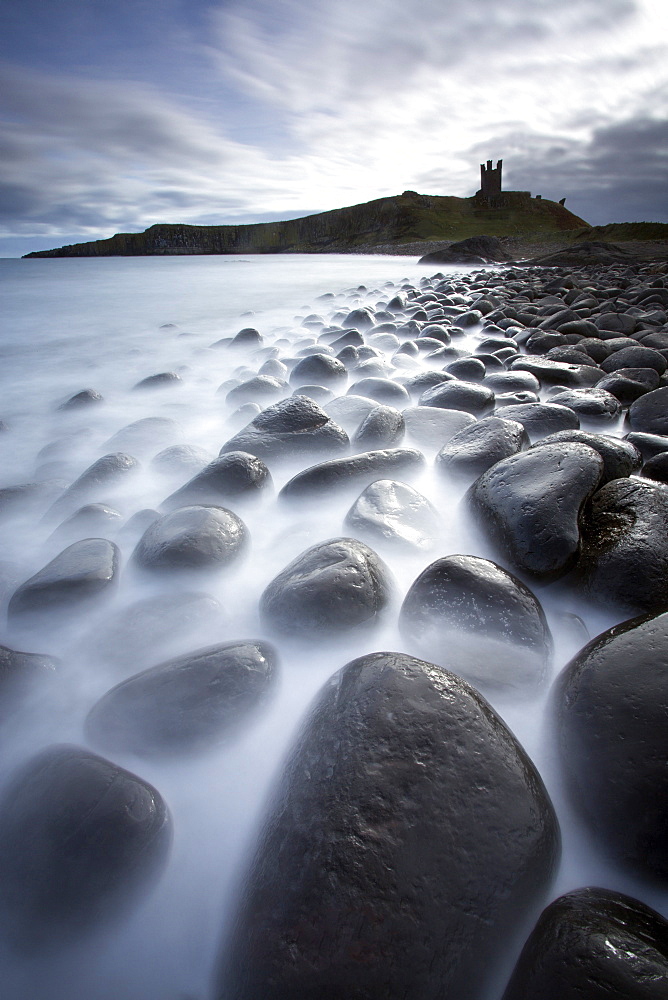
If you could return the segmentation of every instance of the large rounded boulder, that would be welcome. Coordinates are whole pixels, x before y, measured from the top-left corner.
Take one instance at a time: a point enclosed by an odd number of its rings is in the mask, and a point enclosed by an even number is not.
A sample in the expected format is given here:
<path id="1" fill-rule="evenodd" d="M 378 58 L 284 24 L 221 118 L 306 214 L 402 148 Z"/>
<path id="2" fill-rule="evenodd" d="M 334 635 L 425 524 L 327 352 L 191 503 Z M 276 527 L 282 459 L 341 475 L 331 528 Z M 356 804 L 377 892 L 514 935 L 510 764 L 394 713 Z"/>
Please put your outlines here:
<path id="1" fill-rule="evenodd" d="M 316 402 L 304 395 L 297 395 L 281 401 L 265 409 L 222 447 L 221 453 L 236 451 L 248 452 L 266 461 L 293 455 L 316 455 L 324 453 L 340 453 L 348 449 L 349 441 L 346 432 L 327 415 Z"/>
<path id="2" fill-rule="evenodd" d="M 342 490 L 359 488 L 383 476 L 402 473 L 406 476 L 424 469 L 425 461 L 421 452 L 415 449 L 402 449 L 396 448 L 370 451 L 349 457 L 331 460 L 309 468 L 293 476 L 282 489 L 279 495 L 282 499 L 309 498 L 325 491 L 329 493 Z"/>
<path id="3" fill-rule="evenodd" d="M 492 687 L 530 689 L 542 680 L 551 656 L 552 640 L 542 607 L 533 593 L 516 577 L 492 561 L 471 555 L 449 555 L 435 561 L 424 570 L 411 585 L 401 608 L 399 623 L 402 634 L 416 652 L 475 682 Z"/>
<path id="4" fill-rule="evenodd" d="M 220 1000 L 283 1000 L 287 997 L 370 1000 L 438 999 L 446 996 L 466 1000 L 477 997 L 496 970 L 496 961 L 513 942 L 526 915 L 544 896 L 558 855 L 559 833 L 554 813 L 540 777 L 519 744 L 484 699 L 460 677 L 402 653 L 376 652 L 350 662 L 325 685 L 311 712 L 301 738 L 288 763 L 247 881 L 243 900 L 223 962 L 215 995 Z"/>
<path id="5" fill-rule="evenodd" d="M 382 479 L 371 483 L 359 496 L 346 515 L 345 526 L 375 544 L 389 544 L 406 548 L 424 550 L 432 548 L 442 531 L 441 515 L 428 499 L 407 484 L 394 480 Z"/>
<path id="6" fill-rule="evenodd" d="M 267 586 L 260 600 L 261 614 L 268 626 L 280 633 L 296 636 L 311 636 L 342 633 L 354 628 L 373 624 L 389 601 L 391 585 L 389 571 L 382 560 L 368 546 L 353 538 L 338 538 L 312 546 L 296 558 Z"/>
<path id="7" fill-rule="evenodd" d="M 598 888 L 582 888 L 559 897 L 543 911 L 521 954 L 502 1000 L 651 1000 L 663 1000 L 668 993 L 668 922 L 659 914 L 638 900 L 617 892 Z"/>
<path id="8" fill-rule="evenodd" d="M 0 806 L 0 916 L 7 926 L 9 937 L 22 947 L 45 947 L 66 936 L 80 935 L 124 907 L 164 868 L 171 841 L 171 819 L 160 793 L 144 780 L 105 759 L 76 746 L 57 745 L 43 751 L 21 768 L 4 790 Z"/>
<path id="9" fill-rule="evenodd" d="M 266 642 L 239 641 L 221 644 L 192 652 L 146 670 L 128 679 L 107 692 L 90 711 L 86 725 L 87 731 L 95 743 L 113 751 L 130 751 L 145 756 L 190 752 L 208 748 L 224 739 L 240 725 L 265 698 L 276 671 L 276 653 Z"/>
<path id="10" fill-rule="evenodd" d="M 658 616 L 633 619 L 607 630 L 586 646 L 567 666 L 557 682 L 556 708 L 560 751 L 572 797 L 604 848 L 628 866 L 664 881 L 668 878 L 668 772 L 666 757 L 668 738 L 668 612 Z"/>
<path id="11" fill-rule="evenodd" d="M 491 415 L 465 427 L 451 438 L 437 454 L 435 462 L 436 468 L 443 474 L 471 482 L 498 461 L 529 447 L 529 437 L 523 425 L 513 420 Z"/>
<path id="12" fill-rule="evenodd" d="M 148 570 L 215 568 L 227 565 L 236 559 L 244 550 L 248 542 L 248 530 L 240 518 L 230 510 L 215 506 L 188 506 L 176 510 L 152 523 L 143 534 L 134 551 L 133 558 L 138 565 Z"/>
<path id="13" fill-rule="evenodd" d="M 215 504 L 247 498 L 257 497 L 265 489 L 271 485 L 271 476 L 265 463 L 254 455 L 238 451 L 224 453 L 211 462 L 184 485 L 163 502 L 162 507 L 166 509 L 172 509 L 192 503 L 199 504 Z"/>

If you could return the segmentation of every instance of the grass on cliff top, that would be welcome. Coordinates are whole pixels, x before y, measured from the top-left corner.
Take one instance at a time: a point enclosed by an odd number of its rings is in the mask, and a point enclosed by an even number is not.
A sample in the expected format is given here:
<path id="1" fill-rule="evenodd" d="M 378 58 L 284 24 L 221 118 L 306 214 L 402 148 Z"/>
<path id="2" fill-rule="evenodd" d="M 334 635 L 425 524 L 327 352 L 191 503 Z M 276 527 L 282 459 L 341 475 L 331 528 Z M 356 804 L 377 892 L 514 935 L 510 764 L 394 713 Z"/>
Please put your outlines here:
<path id="1" fill-rule="evenodd" d="M 634 241 L 657 241 L 668 240 L 668 223 L 648 222 L 637 222 L 633 223 L 620 223 L 589 227 L 572 234 L 574 239 L 609 241 L 613 242 Z"/>

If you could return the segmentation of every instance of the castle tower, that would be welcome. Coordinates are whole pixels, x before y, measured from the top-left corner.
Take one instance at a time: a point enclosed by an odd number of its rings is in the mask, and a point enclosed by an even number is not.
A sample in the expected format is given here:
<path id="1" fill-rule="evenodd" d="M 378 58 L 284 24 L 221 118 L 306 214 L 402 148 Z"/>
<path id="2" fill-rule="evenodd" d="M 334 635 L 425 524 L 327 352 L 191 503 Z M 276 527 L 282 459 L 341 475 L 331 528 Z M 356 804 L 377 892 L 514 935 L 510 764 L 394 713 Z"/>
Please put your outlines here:
<path id="1" fill-rule="evenodd" d="M 486 165 L 480 164 L 481 176 L 481 195 L 488 203 L 492 208 L 501 201 L 502 188 L 502 160 L 498 160 L 495 168 L 492 167 L 492 160 L 488 160 Z"/>

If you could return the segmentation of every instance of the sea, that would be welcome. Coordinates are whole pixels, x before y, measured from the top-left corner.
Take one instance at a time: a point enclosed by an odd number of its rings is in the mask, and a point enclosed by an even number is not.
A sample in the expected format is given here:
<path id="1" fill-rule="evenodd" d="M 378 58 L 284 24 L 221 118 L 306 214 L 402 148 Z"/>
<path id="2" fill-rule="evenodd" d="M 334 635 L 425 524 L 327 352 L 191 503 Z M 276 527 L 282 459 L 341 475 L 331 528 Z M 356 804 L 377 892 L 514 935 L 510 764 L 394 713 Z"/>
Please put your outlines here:
<path id="1" fill-rule="evenodd" d="M 378 550 L 395 578 L 393 609 L 378 629 L 350 638 L 301 645 L 268 633 L 259 618 L 257 601 L 270 580 L 308 546 L 341 535 L 350 497 L 327 496 L 295 511 L 274 496 L 300 465 L 271 465 L 273 488 L 260 503 L 238 511 L 250 531 L 251 547 L 241 563 L 219 573 L 173 579 L 170 574 L 143 575 L 130 560 L 139 534 L 128 523 L 137 512 L 156 508 L 193 473 L 161 467 L 152 460 L 173 443 L 193 446 L 212 459 L 244 422 L 226 396 L 231 387 L 254 374 L 268 357 L 293 357 L 316 342 L 319 316 L 325 324 L 335 312 L 388 301 L 403 285 L 417 286 L 438 269 L 413 257 L 348 255 L 271 255 L 121 258 L 2 259 L 0 267 L 0 488 L 42 481 L 58 492 L 108 451 L 128 451 L 141 462 L 138 472 L 103 498 L 119 515 L 108 536 L 121 547 L 121 581 L 112 599 L 99 609 L 22 637 L 22 650 L 56 656 L 60 662 L 57 686 L 4 724 L 0 734 L 0 791 L 18 767 L 43 748 L 58 742 L 88 746 L 83 724 L 90 707 L 110 687 L 146 666 L 215 642 L 257 638 L 275 643 L 280 671 L 271 699 L 232 739 L 198 756 L 163 760 L 116 753 L 111 759 L 157 786 L 173 817 L 174 837 L 169 863 L 159 882 L 122 915 L 73 942 L 25 954 L 0 944 L 0 996 L 23 1000 L 208 1000 L 216 963 L 277 776 L 320 687 L 337 670 L 356 656 L 381 649 L 409 651 L 397 629 L 397 610 L 412 581 L 432 560 L 452 552 L 494 557 L 486 542 L 460 503 L 464 489 L 443 481 L 432 468 L 437 447 L 426 448 L 427 468 L 412 484 L 433 502 L 442 515 L 443 533 L 431 552 Z M 537 765 L 557 810 L 563 838 L 562 859 L 550 897 L 584 886 L 600 886 L 636 896 L 668 917 L 668 897 L 607 861 L 563 794 L 551 726 L 551 683 L 584 642 L 620 620 L 613 612 L 589 606 L 559 587 L 538 591 L 556 642 L 552 673 L 537 692 L 482 690 Z M 170 636 L 155 651 L 136 656 L 137 645 L 106 657 L 97 640 L 108 622 L 147 597 L 179 593 L 179 589 L 211 595 L 218 605 L 196 633 Z M 57 523 L 28 503 L 0 521 L 0 644 L 18 648 L 3 612 L 14 589 L 53 558 L 63 547 Z M 164 440 L 118 449 L 112 440 L 131 423 L 147 417 L 164 418 Z M 249 325 L 262 333 L 263 349 L 231 352 L 225 340 Z M 180 375 L 168 387 L 142 392 L 134 388 L 140 380 L 164 371 Z M 103 401 L 77 410 L 58 407 L 83 389 L 96 389 Z M 472 268 L 440 267 L 456 280 Z M 489 1000 L 499 1000 L 505 969 Z"/>

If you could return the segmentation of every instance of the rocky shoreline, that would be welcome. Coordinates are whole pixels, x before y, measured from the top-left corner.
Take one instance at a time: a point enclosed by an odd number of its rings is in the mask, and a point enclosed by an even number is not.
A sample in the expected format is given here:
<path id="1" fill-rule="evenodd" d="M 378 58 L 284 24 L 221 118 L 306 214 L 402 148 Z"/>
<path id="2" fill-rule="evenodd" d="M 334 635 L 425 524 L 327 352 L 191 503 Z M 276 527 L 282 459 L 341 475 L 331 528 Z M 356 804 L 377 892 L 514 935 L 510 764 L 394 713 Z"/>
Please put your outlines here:
<path id="1" fill-rule="evenodd" d="M 3 665 L 13 709 L 59 669 L 50 657 L 20 651 L 35 625 L 95 614 L 121 579 L 122 548 L 132 536 L 128 564 L 156 579 L 235 571 L 252 538 L 246 520 L 259 503 L 269 524 L 280 508 L 298 530 L 307 512 L 340 496 L 348 513 L 287 565 L 256 596 L 261 638 L 218 642 L 131 674 L 90 704 L 82 732 L 97 751 L 153 761 L 168 753 L 181 762 L 231 738 L 274 693 L 274 680 L 296 643 L 316 655 L 325 643 L 364 635 L 363 651 L 329 678 L 308 713 L 273 800 L 216 973 L 215 1000 L 352 997 L 358 1000 L 478 1000 L 545 904 L 503 995 L 504 1000 L 548 1000 L 578 995 L 662 1000 L 668 987 L 668 922 L 643 902 L 603 886 L 550 897 L 560 850 L 559 818 L 540 773 L 492 706 L 499 691 L 527 701 L 546 688 L 555 644 L 543 605 L 552 590 L 614 611 L 618 624 L 593 638 L 574 614 L 569 615 L 579 648 L 549 692 L 554 744 L 574 808 L 600 850 L 649 885 L 664 888 L 668 874 L 666 747 L 668 743 L 668 265 L 656 259 L 555 267 L 526 264 L 444 273 L 356 292 L 354 302 L 326 294 L 290 335 L 247 327 L 210 345 L 227 377 L 217 391 L 237 430 L 210 462 L 187 443 L 164 447 L 165 421 L 151 412 L 118 436 L 174 470 L 178 481 L 156 510 L 136 510 L 131 533 L 110 505 L 116 483 L 135 474 L 137 461 L 120 450 L 105 456 L 58 491 L 39 482 L 0 490 L 5 517 L 29 499 L 37 516 L 72 542 L 10 594 Z M 0 804 L 0 916 L 11 935 L 35 945 L 96 923 L 125 881 L 136 891 L 161 877 L 171 840 L 169 811 L 156 787 L 85 747 L 44 749 L 17 771 Z M 451 513 L 417 489 L 426 469 L 462 495 L 461 510 L 482 537 L 481 552 L 443 553 L 438 534 Z M 114 647 L 149 623 L 158 636 L 178 617 L 173 603 L 126 610 L 115 625 Z M 424 555 L 422 570 L 394 606 L 395 579 L 387 564 L 397 550 Z M 181 374 L 161 371 L 133 387 L 139 392 L 177 393 Z M 399 653 L 371 647 L 375 630 L 392 615 L 401 638 Z M 65 404 L 63 413 L 81 421 L 104 400 L 84 389 Z M 290 475 L 275 496 L 272 487 L 287 466 Z M 102 619 L 90 617 L 99 644 Z"/>

